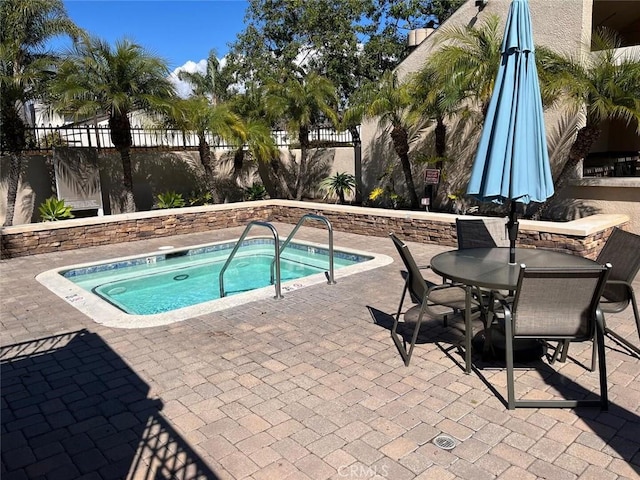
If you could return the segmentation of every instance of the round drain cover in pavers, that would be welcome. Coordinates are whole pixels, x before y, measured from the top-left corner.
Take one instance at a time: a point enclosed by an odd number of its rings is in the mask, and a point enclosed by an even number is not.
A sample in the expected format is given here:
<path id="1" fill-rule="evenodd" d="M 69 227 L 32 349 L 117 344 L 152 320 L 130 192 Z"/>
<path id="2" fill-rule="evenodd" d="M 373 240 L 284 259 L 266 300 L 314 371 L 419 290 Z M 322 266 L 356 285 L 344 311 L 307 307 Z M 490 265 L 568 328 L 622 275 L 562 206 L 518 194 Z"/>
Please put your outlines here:
<path id="1" fill-rule="evenodd" d="M 453 449 L 456 445 L 455 439 L 447 435 L 439 435 L 434 438 L 433 443 L 440 448 L 445 450 L 449 450 Z"/>

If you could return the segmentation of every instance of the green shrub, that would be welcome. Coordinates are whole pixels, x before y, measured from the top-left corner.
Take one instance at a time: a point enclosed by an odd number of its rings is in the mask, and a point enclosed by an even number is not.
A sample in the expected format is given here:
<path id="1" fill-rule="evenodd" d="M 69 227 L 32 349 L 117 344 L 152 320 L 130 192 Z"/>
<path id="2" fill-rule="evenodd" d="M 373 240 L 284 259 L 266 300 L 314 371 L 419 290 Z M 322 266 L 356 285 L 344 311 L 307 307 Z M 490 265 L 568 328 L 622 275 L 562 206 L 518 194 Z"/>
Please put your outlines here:
<path id="1" fill-rule="evenodd" d="M 251 201 L 258 200 L 262 200 L 266 198 L 267 194 L 265 187 L 261 184 L 257 183 L 254 183 L 249 187 L 244 188 L 244 196 L 245 200 Z"/>
<path id="2" fill-rule="evenodd" d="M 369 195 L 364 205 L 378 208 L 397 209 L 405 209 L 409 207 L 409 202 L 402 196 L 387 188 L 376 187 Z"/>
<path id="3" fill-rule="evenodd" d="M 181 194 L 177 193 L 174 191 L 169 191 L 157 195 L 156 200 L 155 208 L 162 209 L 166 209 L 184 207 L 186 204 Z"/>
<path id="4" fill-rule="evenodd" d="M 55 197 L 52 196 L 44 201 L 39 207 L 40 214 L 43 221 L 56 221 L 73 218 L 75 216 L 71 213 L 72 207 L 65 204 L 64 198 L 59 200 Z"/>
<path id="5" fill-rule="evenodd" d="M 212 195 L 209 191 L 199 192 L 192 191 L 189 196 L 188 201 L 189 206 L 197 206 L 210 205 L 214 204 Z"/>

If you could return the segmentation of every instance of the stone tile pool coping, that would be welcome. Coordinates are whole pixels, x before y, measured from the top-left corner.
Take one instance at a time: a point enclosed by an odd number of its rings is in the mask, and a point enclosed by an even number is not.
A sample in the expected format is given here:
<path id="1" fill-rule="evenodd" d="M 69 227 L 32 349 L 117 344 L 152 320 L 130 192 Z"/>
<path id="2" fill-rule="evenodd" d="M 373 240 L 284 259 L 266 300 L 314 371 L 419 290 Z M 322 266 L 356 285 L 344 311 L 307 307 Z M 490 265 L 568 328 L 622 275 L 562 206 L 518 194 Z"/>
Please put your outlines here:
<path id="1" fill-rule="evenodd" d="M 96 322 L 108 327 L 121 328 L 147 328 L 172 324 L 207 313 L 241 306 L 245 304 L 274 298 L 274 285 L 162 313 L 145 315 L 130 314 L 125 312 L 96 295 L 84 289 L 61 274 L 66 271 L 91 267 L 98 264 L 113 263 L 129 263 L 156 255 L 169 255 L 179 251 L 205 249 L 212 246 L 229 244 L 229 240 L 215 243 L 194 245 L 187 247 L 175 248 L 171 246 L 160 246 L 157 251 L 131 256 L 61 267 L 45 271 L 36 276 L 36 280 L 58 296 Z M 336 281 L 347 276 L 368 271 L 392 263 L 392 258 L 388 256 L 334 245 L 335 253 L 341 252 L 370 258 L 370 260 L 336 269 L 334 273 Z M 327 282 L 324 272 L 281 283 L 282 295 L 302 288 Z M 295 239 L 295 243 L 327 250 L 327 245 Z M 247 237 L 246 241 L 266 239 L 270 237 Z"/>

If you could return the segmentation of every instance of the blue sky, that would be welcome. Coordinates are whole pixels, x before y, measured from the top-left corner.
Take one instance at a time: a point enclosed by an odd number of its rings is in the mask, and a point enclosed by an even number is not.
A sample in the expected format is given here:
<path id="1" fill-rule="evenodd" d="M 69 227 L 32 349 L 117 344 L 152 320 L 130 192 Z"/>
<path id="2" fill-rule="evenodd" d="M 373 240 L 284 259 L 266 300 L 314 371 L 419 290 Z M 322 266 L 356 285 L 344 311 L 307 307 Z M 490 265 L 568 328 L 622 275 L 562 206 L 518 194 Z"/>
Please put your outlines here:
<path id="1" fill-rule="evenodd" d="M 125 37 L 134 40 L 155 54 L 166 59 L 172 70 L 185 64 L 190 61 L 195 63 L 207 57 L 210 50 L 215 49 L 221 58 L 228 52 L 228 43 L 233 42 L 237 34 L 244 29 L 244 15 L 248 2 L 243 0 L 64 0 L 65 7 L 70 18 L 79 26 L 91 33 L 113 44 L 115 40 Z"/>

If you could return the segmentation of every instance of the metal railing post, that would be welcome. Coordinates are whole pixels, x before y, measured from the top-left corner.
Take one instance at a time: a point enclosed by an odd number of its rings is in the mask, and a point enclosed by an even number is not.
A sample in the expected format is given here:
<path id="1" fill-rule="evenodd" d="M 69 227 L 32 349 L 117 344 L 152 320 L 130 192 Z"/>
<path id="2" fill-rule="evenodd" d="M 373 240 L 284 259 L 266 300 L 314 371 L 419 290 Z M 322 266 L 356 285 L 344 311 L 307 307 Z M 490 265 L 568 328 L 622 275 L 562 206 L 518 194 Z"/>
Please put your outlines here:
<path id="1" fill-rule="evenodd" d="M 292 231 L 282 245 L 280 249 L 280 255 L 284 251 L 295 235 L 298 230 L 307 219 L 313 219 L 321 221 L 325 223 L 327 227 L 329 236 L 329 265 L 328 284 L 335 284 L 334 271 L 333 239 L 333 230 L 330 222 L 325 216 L 309 213 L 302 216 Z M 271 278 L 273 283 L 273 264 L 272 262 L 271 273 Z"/>
<path id="2" fill-rule="evenodd" d="M 253 225 L 257 225 L 266 227 L 270 229 L 274 237 L 274 262 L 272 262 L 272 270 L 275 262 L 275 283 L 273 277 L 273 269 L 271 274 L 272 278 L 271 280 L 275 287 L 276 296 L 273 298 L 278 299 L 282 298 L 281 289 L 280 251 L 279 246 L 279 236 L 277 231 L 271 223 L 260 221 L 251 221 L 247 226 L 228 258 L 221 270 L 219 274 L 220 294 L 220 299 L 225 296 L 223 276 L 227 268 Z"/>

